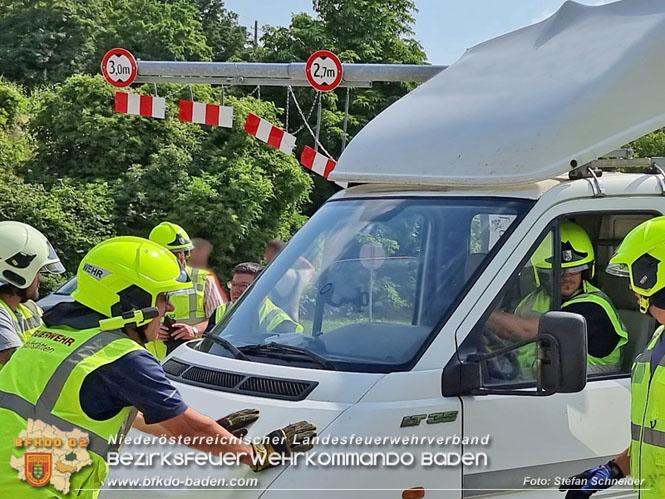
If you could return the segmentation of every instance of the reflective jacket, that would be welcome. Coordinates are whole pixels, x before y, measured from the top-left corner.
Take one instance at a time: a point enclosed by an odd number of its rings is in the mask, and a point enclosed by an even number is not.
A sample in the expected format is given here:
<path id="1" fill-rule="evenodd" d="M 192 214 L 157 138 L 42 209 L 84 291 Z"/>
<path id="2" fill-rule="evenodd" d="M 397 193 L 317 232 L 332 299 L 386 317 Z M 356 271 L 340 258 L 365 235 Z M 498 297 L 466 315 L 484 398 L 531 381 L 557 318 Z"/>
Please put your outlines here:
<path id="1" fill-rule="evenodd" d="M 638 497 L 644 499 L 660 499 L 665 497 L 665 356 L 661 359 L 652 376 L 651 361 L 653 349 L 663 333 L 665 327 L 661 326 L 656 332 L 647 349 L 637 357 L 632 367 L 631 384 L 631 444 L 629 452 L 630 456 L 631 476 L 637 480 L 645 480 L 640 486 L 636 484 L 636 488 L 647 489 L 638 492 Z"/>
<path id="2" fill-rule="evenodd" d="M 64 326 L 53 328 L 41 328 L 30 337 L 24 346 L 18 349 L 0 374 L 0 461 L 0 488 L 3 497 L 98 497 L 98 491 L 84 491 L 79 489 L 99 489 L 108 475 L 107 453 L 117 450 L 117 445 L 109 444 L 109 438 L 129 431 L 137 411 L 131 407 L 125 407 L 117 415 L 105 420 L 94 420 L 88 417 L 81 407 L 79 398 L 82 385 L 87 375 L 96 369 L 143 347 L 119 331 L 102 331 L 95 329 L 77 330 Z M 18 478 L 19 473 L 15 468 L 24 463 L 24 452 L 49 452 L 47 448 L 15 447 L 13 442 L 20 437 L 41 436 L 35 430 L 44 424 L 53 426 L 64 433 L 79 430 L 88 436 L 87 454 L 91 462 L 71 474 L 68 486 L 65 480 L 58 480 L 59 491 L 52 482 L 42 487 L 35 487 Z M 64 445 L 60 448 L 51 448 L 52 470 L 68 465 L 67 461 L 73 451 Z M 87 455 L 79 451 L 76 457 L 84 461 Z"/>
<path id="3" fill-rule="evenodd" d="M 303 326 L 292 319 L 289 315 L 276 305 L 267 297 L 260 306 L 258 315 L 260 331 L 271 332 L 280 325 L 285 322 L 291 324 L 294 332 L 304 332 Z M 230 308 L 232 302 L 228 302 L 219 306 L 216 310 L 214 316 L 214 324 L 218 323 Z"/>
<path id="4" fill-rule="evenodd" d="M 563 303 L 561 308 L 564 312 L 566 307 L 578 303 L 595 303 L 601 306 L 612 323 L 615 334 L 620 338 L 614 350 L 607 356 L 600 358 L 588 355 L 587 360 L 589 366 L 602 366 L 607 369 L 620 369 L 621 363 L 621 349 L 628 339 L 628 333 L 609 297 L 599 289 L 584 280 L 582 289 Z M 546 290 L 541 288 L 526 296 L 516 308 L 515 315 L 532 318 L 538 317 L 551 309 L 551 298 Z M 532 368 L 535 361 L 535 345 L 522 348 L 519 352 L 520 363 L 523 367 L 528 365 Z"/>
<path id="5" fill-rule="evenodd" d="M 4 308 L 8 313 L 11 319 L 16 333 L 23 343 L 42 325 L 41 317 L 43 312 L 39 306 L 34 301 L 30 300 L 18 305 L 15 312 L 0 298 L 0 307 Z M 5 365 L 0 361 L 0 370 Z"/>

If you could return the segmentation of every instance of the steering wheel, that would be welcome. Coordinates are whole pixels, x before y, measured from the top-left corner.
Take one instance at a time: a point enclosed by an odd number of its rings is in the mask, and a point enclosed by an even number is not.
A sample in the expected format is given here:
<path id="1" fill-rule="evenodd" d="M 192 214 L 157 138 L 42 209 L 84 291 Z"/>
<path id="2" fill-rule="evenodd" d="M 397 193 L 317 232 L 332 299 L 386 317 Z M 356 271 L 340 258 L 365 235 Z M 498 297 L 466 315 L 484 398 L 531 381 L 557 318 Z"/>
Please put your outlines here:
<path id="1" fill-rule="evenodd" d="M 521 368 L 518 355 L 516 351 L 512 351 L 502 355 L 483 361 L 487 367 L 487 372 L 492 379 L 509 381 L 519 379 L 521 374 Z M 480 336 L 482 344 L 478 346 L 480 351 L 484 350 L 487 354 L 495 351 L 507 347 L 506 343 L 493 331 L 486 327 Z"/>

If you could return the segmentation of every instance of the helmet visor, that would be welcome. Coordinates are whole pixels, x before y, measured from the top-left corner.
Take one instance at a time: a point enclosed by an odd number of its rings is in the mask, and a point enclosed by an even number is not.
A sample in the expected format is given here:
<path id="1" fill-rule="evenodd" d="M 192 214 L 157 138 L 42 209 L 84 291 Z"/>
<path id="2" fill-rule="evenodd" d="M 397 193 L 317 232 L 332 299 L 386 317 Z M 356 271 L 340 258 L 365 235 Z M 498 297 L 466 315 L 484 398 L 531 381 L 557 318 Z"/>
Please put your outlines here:
<path id="1" fill-rule="evenodd" d="M 611 263 L 607 265 L 606 272 L 613 275 L 626 278 L 630 277 L 630 270 L 627 264 L 623 263 Z"/>
<path id="2" fill-rule="evenodd" d="M 59 260 L 57 261 L 48 263 L 41 268 L 40 272 L 44 274 L 55 274 L 57 275 L 65 273 L 65 268 Z"/>
<path id="3" fill-rule="evenodd" d="M 590 268 L 588 264 L 584 264 L 573 267 L 562 268 L 562 274 L 575 274 L 580 273 Z"/>
<path id="4" fill-rule="evenodd" d="M 47 258 L 47 262 L 40 270 L 41 273 L 59 274 L 65 273 L 65 268 L 62 264 L 57 254 L 51 244 L 47 241 L 49 253 Z"/>

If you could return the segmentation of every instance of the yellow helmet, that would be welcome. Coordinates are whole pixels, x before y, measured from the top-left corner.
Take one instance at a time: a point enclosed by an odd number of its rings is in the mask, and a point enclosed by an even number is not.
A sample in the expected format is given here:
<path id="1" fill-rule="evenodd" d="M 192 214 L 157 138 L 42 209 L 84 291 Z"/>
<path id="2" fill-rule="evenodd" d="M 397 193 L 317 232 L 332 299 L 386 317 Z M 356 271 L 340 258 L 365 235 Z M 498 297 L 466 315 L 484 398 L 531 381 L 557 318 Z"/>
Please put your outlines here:
<path id="1" fill-rule="evenodd" d="M 653 296 L 665 289 L 665 217 L 660 216 L 644 222 L 630 232 L 624 239 L 610 261 L 606 271 L 611 274 L 630 278 L 630 288 L 642 297 L 640 301 L 640 309 L 642 313 L 647 313 Z M 665 297 L 661 292 L 659 301 L 656 305 L 660 308 L 665 309 Z"/>
<path id="2" fill-rule="evenodd" d="M 590 277 L 593 277 L 595 270 L 595 255 L 592 242 L 587 233 L 582 227 L 575 223 L 570 221 L 564 221 L 561 226 L 561 268 L 570 272 L 580 272 L 586 270 L 590 270 Z M 553 260 L 552 253 L 552 238 L 550 233 L 541 244 L 534 254 L 533 261 L 535 266 L 539 269 L 551 269 Z"/>
<path id="3" fill-rule="evenodd" d="M 74 300 L 107 317 L 116 317 L 126 315 L 130 312 L 156 306 L 157 296 L 162 293 L 171 294 L 188 293 L 191 287 L 191 282 L 187 274 L 180 265 L 176 257 L 162 246 L 143 238 L 124 236 L 109 239 L 92 248 L 82 260 L 77 273 L 77 289 L 72 295 Z M 135 325 L 140 326 L 149 322 L 151 317 Z"/>
<path id="4" fill-rule="evenodd" d="M 172 251 L 191 251 L 194 247 L 190 238 L 186 231 L 178 225 L 170 222 L 163 222 L 158 225 L 150 232 L 149 239 L 167 248 Z"/>

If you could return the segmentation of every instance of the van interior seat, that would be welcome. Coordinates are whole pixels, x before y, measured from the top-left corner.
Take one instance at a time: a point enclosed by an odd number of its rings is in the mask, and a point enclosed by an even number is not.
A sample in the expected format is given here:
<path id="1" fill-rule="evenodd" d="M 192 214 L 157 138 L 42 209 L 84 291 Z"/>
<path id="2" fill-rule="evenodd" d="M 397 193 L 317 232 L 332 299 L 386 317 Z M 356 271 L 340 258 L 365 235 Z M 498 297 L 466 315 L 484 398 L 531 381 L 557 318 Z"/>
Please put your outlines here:
<path id="1" fill-rule="evenodd" d="M 641 314 L 634 294 L 630 287 L 627 279 L 606 273 L 607 264 L 623 239 L 631 230 L 652 216 L 644 214 L 603 215 L 596 245 L 596 278 L 598 287 L 610 297 L 627 329 L 628 333 L 628 343 L 622 348 L 622 371 L 629 371 L 635 358 L 645 347 L 656 329 L 656 321 L 649 315 Z"/>

